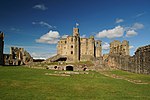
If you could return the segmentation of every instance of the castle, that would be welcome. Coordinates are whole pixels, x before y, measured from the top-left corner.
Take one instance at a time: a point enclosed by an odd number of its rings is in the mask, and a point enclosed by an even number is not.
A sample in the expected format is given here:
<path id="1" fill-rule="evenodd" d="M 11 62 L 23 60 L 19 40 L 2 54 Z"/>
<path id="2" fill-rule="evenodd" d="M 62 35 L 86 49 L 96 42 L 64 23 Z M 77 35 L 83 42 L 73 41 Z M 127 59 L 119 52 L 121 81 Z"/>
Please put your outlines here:
<path id="1" fill-rule="evenodd" d="M 110 50 L 108 54 L 103 54 L 102 56 L 102 50 L 101 41 L 99 40 L 95 40 L 93 35 L 88 38 L 81 38 L 79 33 L 79 29 L 76 27 L 77 28 L 73 28 L 73 36 L 68 36 L 65 38 L 61 38 L 59 42 L 58 40 L 57 51 L 57 55 L 50 58 L 45 61 L 47 63 L 63 61 L 67 62 L 72 63 L 83 61 L 92 61 L 94 70 L 100 69 L 111 68 L 124 70 L 132 72 L 146 74 L 150 74 L 150 45 L 140 47 L 136 50 L 135 55 L 131 56 L 129 54 L 129 43 L 126 39 L 121 42 L 115 39 L 114 41 L 110 43 Z M 3 54 L 4 44 L 4 33 L 0 33 L 0 65 L 20 65 L 27 64 L 31 62 L 33 62 L 33 58 L 31 57 L 29 53 L 22 48 L 12 47 L 10 49 L 10 54 Z M 62 63 L 62 65 L 58 63 L 58 65 L 53 66 L 55 65 L 50 66 L 51 69 L 66 70 L 82 70 L 86 68 L 90 68 L 88 66 L 84 67 L 86 66 L 67 65 L 67 63 L 63 65 Z"/>
<path id="2" fill-rule="evenodd" d="M 94 36 L 92 36 L 89 38 L 81 38 L 79 33 L 79 29 L 76 27 L 77 28 L 73 28 L 73 36 L 67 36 L 67 38 L 61 38 L 59 42 L 58 40 L 57 50 L 57 54 L 60 55 L 62 56 L 60 57 L 65 57 L 67 62 L 71 62 L 88 61 L 93 60 L 97 58 L 101 57 L 102 49 L 101 45 L 101 41 L 97 40 L 97 42 L 94 38 Z"/>

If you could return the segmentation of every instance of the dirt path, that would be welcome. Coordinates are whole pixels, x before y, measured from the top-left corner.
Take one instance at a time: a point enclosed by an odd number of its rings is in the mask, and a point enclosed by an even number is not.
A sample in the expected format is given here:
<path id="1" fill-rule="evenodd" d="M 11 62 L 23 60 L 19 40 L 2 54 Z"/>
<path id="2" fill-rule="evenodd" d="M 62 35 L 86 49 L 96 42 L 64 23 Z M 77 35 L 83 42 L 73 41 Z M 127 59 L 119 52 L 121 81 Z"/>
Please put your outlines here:
<path id="1" fill-rule="evenodd" d="M 104 73 L 104 71 L 100 71 L 100 73 L 108 77 L 111 77 L 112 78 L 125 80 L 132 83 L 137 84 L 148 84 L 150 83 L 143 82 L 140 80 L 130 79 L 123 76 L 120 76 L 115 74 L 109 73 L 105 71 Z"/>

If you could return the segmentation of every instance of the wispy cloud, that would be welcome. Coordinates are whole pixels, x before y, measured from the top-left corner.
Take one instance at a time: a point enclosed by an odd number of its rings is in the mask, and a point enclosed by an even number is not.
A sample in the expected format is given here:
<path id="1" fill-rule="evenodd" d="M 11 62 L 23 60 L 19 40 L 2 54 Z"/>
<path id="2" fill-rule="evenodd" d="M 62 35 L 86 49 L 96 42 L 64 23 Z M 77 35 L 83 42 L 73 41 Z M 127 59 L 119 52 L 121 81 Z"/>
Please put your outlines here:
<path id="1" fill-rule="evenodd" d="M 42 11 L 49 9 L 43 4 L 36 4 L 38 5 L 34 5 L 33 8 L 35 9 L 44 10 Z"/>
<path id="2" fill-rule="evenodd" d="M 56 44 L 58 41 L 60 37 L 59 32 L 58 31 L 54 31 L 50 30 L 50 31 L 42 36 L 38 39 L 36 39 L 36 42 L 39 43 L 43 43 L 52 44 Z"/>
<path id="3" fill-rule="evenodd" d="M 56 29 L 56 26 L 53 26 L 47 23 L 48 22 L 41 21 L 39 22 L 32 22 L 33 25 L 37 24 L 38 25 L 44 26 L 50 29 Z"/>
<path id="4" fill-rule="evenodd" d="M 112 29 L 104 30 L 100 32 L 97 34 L 96 35 L 97 38 L 106 38 L 104 37 L 109 38 L 112 39 L 110 38 L 122 37 L 124 33 L 124 28 L 121 26 L 116 26 L 116 27 Z"/>
<path id="5" fill-rule="evenodd" d="M 143 13 L 140 13 L 135 16 L 136 18 L 139 17 L 143 16 L 146 12 L 141 12 Z"/>
<path id="6" fill-rule="evenodd" d="M 120 23 L 125 21 L 124 20 L 119 18 L 117 18 L 116 21 L 116 23 Z"/>
<path id="7" fill-rule="evenodd" d="M 13 27 L 11 27 L 10 30 L 16 32 L 20 32 L 20 29 Z"/>
<path id="8" fill-rule="evenodd" d="M 137 30 L 145 28 L 144 27 L 144 25 L 140 23 L 134 23 L 131 27 L 131 29 Z"/>

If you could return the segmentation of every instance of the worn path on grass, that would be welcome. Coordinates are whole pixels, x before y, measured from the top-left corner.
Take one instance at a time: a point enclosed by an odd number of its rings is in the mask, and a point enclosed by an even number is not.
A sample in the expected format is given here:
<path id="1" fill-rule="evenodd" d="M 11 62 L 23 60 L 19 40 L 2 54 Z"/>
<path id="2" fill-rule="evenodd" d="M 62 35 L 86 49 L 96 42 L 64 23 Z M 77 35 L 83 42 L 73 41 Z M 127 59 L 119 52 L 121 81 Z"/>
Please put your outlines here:
<path id="1" fill-rule="evenodd" d="M 117 79 L 120 79 L 125 80 L 132 83 L 137 84 L 150 84 L 149 82 L 144 82 L 141 80 L 134 79 L 128 78 L 124 76 L 118 75 L 111 73 L 109 72 L 111 71 L 98 71 L 99 73 L 105 76 Z"/>

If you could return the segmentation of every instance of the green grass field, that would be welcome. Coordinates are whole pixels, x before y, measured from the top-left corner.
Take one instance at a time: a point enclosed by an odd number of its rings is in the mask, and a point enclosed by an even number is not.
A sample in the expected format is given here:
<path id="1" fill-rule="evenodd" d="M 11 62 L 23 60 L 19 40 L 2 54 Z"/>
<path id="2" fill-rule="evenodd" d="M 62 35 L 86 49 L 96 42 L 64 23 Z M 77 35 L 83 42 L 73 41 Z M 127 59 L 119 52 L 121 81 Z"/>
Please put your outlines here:
<path id="1" fill-rule="evenodd" d="M 142 75 L 116 70 L 118 71 L 113 71 L 107 72 L 111 74 L 121 75 L 128 78 L 139 79 L 145 82 L 148 82 L 149 84 L 135 84 L 122 79 L 117 79 L 105 76 L 104 75 L 97 72 L 90 71 L 89 74 L 83 74 L 67 76 L 55 76 L 45 75 L 45 73 L 54 73 L 55 71 L 48 70 L 44 69 L 34 69 L 22 67 L 8 67 L 4 66 L 6 67 L 0 67 L 0 100 L 150 100 L 150 80 L 150 76 L 146 75 Z"/>

